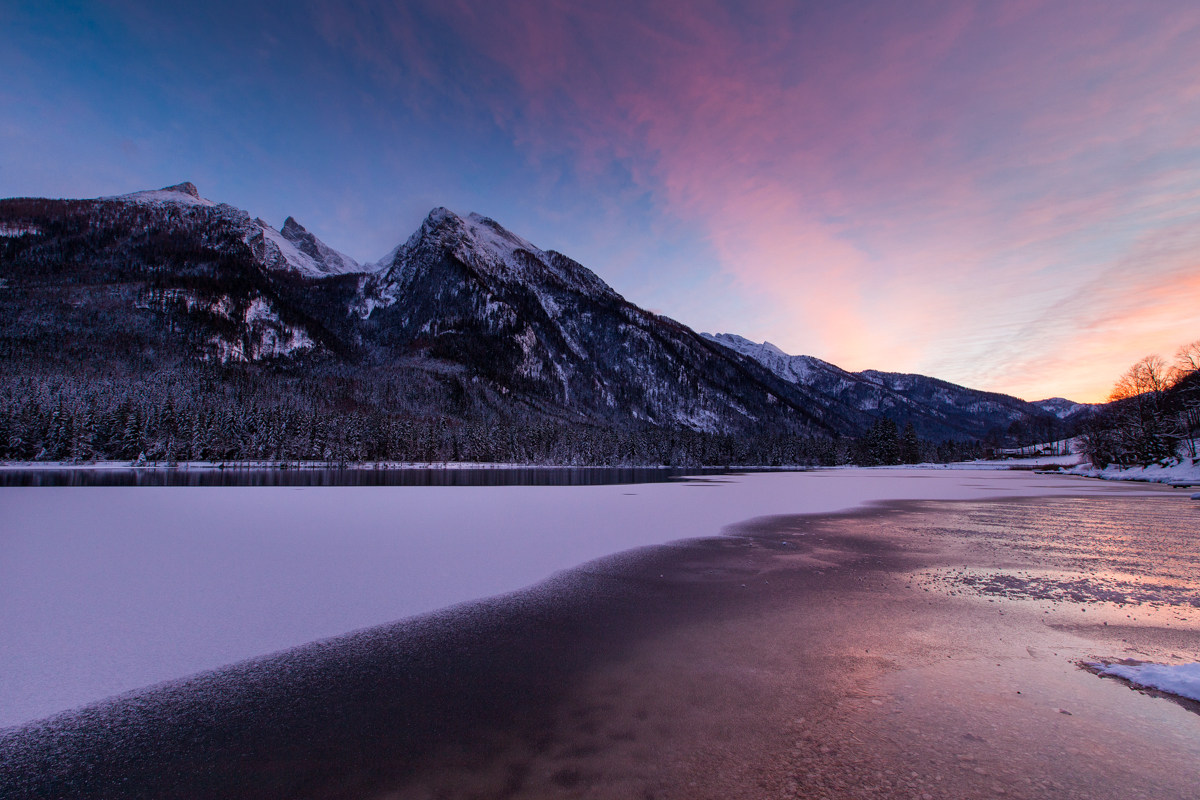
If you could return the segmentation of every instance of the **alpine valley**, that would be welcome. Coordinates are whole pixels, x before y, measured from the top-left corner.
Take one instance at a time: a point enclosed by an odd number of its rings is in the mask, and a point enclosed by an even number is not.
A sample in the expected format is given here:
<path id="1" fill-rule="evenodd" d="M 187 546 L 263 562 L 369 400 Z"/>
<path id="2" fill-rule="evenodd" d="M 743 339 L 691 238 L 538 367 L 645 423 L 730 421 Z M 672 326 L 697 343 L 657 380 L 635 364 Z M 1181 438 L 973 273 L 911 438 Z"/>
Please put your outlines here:
<path id="1" fill-rule="evenodd" d="M 558 252 L 541 250 L 488 218 L 435 208 L 409 239 L 376 263 L 361 264 L 327 246 L 290 217 L 279 230 L 239 209 L 201 198 L 194 184 L 186 183 L 159 190 L 91 200 L 7 199 L 0 208 L 0 458 L 60 460 L 123 459 L 279 459 L 513 461 L 547 463 L 834 463 L 854 457 L 853 444 L 874 435 L 919 437 L 922 459 L 974 454 L 986 438 L 999 445 L 1011 431 L 1037 431 L 1042 441 L 1060 435 L 1085 408 L 1057 398 L 1037 404 L 916 375 L 870 371 L 851 373 L 813 357 L 797 356 L 730 334 L 706 335 L 628 302 L 583 265 Z"/>

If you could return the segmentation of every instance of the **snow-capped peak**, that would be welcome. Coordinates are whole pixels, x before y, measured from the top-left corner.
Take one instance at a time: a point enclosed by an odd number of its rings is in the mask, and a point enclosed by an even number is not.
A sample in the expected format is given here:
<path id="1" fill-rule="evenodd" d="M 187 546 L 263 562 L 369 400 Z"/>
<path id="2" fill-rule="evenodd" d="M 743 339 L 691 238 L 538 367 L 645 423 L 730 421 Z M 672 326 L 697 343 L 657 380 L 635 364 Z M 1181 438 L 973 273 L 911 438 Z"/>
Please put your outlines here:
<path id="1" fill-rule="evenodd" d="M 516 250 L 522 250 L 544 258 L 545 253 L 526 240 L 509 231 L 493 220 L 472 211 L 464 221 L 477 245 L 490 251 L 506 259 L 511 259 Z"/>
<path id="2" fill-rule="evenodd" d="M 286 220 L 280 233 L 288 241 L 301 253 L 307 256 L 322 274 L 344 274 L 363 271 L 358 263 L 351 258 L 329 247 L 298 223 L 293 217 L 289 216 Z"/>
<path id="3" fill-rule="evenodd" d="M 175 204 L 180 205 L 213 207 L 218 204 L 200 197 L 197 187 L 192 182 L 185 182 L 155 190 L 149 190 L 113 197 L 101 198 L 109 200 L 119 200 L 144 204 Z"/>
<path id="4" fill-rule="evenodd" d="M 1054 397 L 1033 402 L 1034 405 L 1052 414 L 1061 419 L 1067 419 L 1092 408 L 1093 404 L 1079 403 L 1060 397 Z"/>
<path id="5" fill-rule="evenodd" d="M 431 249 L 449 252 L 482 275 L 505 282 L 523 282 L 535 288 L 549 278 L 553 282 L 580 292 L 596 295 L 617 296 L 615 292 L 587 268 L 558 253 L 543 250 L 508 230 L 492 219 L 473 212 L 463 217 L 443 207 L 432 209 L 420 227 L 407 241 L 379 262 L 379 267 L 390 271 L 388 280 L 403 283 L 421 259 L 417 254 Z"/>
<path id="6" fill-rule="evenodd" d="M 424 245 L 432 244 L 449 249 L 455 256 L 484 273 L 503 278 L 519 278 L 525 270 L 525 264 L 517 255 L 519 250 L 544 260 L 545 253 L 524 239 L 508 231 L 494 221 L 474 212 L 464 218 L 444 207 L 439 207 L 432 210 L 420 227 L 406 243 L 395 252 L 394 259 L 409 255 Z"/>
<path id="7" fill-rule="evenodd" d="M 715 334 L 701 333 L 702 337 L 726 347 L 755 360 L 780 377 L 791 382 L 803 385 L 810 385 L 818 375 L 826 377 L 834 377 L 840 380 L 854 380 L 853 376 L 836 366 L 815 357 L 804 355 L 791 355 L 769 342 L 757 343 L 736 334 L 724 333 Z"/>
<path id="8" fill-rule="evenodd" d="M 320 278 L 363 271 L 354 260 L 328 247 L 289 217 L 293 224 L 289 234 L 278 231 L 261 219 L 247 220 L 249 224 L 243 239 L 250 246 L 256 257 L 267 269 L 293 272 L 309 278 Z M 306 251 L 310 249 L 318 254 L 316 259 Z"/>

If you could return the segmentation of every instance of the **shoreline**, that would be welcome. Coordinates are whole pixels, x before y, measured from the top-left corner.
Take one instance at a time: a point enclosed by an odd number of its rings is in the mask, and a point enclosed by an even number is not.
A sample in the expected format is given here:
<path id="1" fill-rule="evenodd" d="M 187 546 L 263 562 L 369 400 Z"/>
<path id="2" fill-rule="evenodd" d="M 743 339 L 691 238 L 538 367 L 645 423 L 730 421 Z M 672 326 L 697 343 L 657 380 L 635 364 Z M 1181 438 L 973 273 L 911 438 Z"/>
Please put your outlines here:
<path id="1" fill-rule="evenodd" d="M 967 582 L 963 566 L 1004 575 L 1058 571 L 1084 557 L 1101 567 L 1108 556 L 1087 556 L 1095 535 L 1045 551 L 1046 515 L 1077 528 L 1113 518 L 1161 529 L 1179 510 L 1164 496 L 885 502 L 846 513 L 756 518 L 728 528 L 724 536 L 648 547 L 599 559 L 520 592 L 296 648 L 3 733 L 7 796 L 90 796 L 63 790 L 84 770 L 97 797 L 108 779 L 132 797 L 177 792 L 181 780 L 195 797 L 474 796 L 714 797 L 851 796 L 870 790 L 901 797 L 1108 797 L 1182 797 L 1195 784 L 1200 717 L 1081 671 L 1072 659 L 1119 655 L 1130 648 L 1163 657 L 1200 642 L 1195 612 L 1180 623 L 1168 602 L 1122 605 L 1094 598 L 1068 604 L 1036 582 L 1019 598 L 1011 587 Z M 55 765 L 34 782 L 13 767 L 35 765 L 52 751 Z M 1112 581 L 1084 564 L 1077 572 L 1102 589 Z M 1142 621 L 1109 626 L 1135 607 Z M 1194 586 L 1194 553 L 1188 552 L 1185 572 Z"/>

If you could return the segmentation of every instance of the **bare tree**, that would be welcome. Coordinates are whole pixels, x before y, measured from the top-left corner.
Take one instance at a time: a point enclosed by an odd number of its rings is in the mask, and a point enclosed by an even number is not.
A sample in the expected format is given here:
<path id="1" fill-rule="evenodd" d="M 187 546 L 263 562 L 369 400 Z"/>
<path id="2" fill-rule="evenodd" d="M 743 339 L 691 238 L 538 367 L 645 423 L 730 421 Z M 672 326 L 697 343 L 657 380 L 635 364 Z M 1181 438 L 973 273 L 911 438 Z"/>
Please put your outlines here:
<path id="1" fill-rule="evenodd" d="M 1176 361 L 1172 372 L 1178 377 L 1183 377 L 1200 371 L 1200 339 L 1179 347 L 1175 355 Z"/>
<path id="2" fill-rule="evenodd" d="M 1197 438 L 1200 434 L 1200 339 L 1179 348 L 1175 353 L 1176 360 L 1172 370 L 1172 382 L 1174 391 L 1179 394 L 1179 406 L 1175 416 L 1177 432 L 1191 458 L 1197 458 Z"/>
<path id="3" fill-rule="evenodd" d="M 1146 465 L 1175 454 L 1176 444 L 1166 413 L 1166 394 L 1171 385 L 1170 374 L 1165 361 L 1160 356 L 1152 355 L 1141 359 L 1122 375 L 1109 396 L 1109 400 L 1113 405 L 1116 428 L 1116 436 L 1120 451 L 1118 458 L 1122 463 L 1139 463 Z"/>

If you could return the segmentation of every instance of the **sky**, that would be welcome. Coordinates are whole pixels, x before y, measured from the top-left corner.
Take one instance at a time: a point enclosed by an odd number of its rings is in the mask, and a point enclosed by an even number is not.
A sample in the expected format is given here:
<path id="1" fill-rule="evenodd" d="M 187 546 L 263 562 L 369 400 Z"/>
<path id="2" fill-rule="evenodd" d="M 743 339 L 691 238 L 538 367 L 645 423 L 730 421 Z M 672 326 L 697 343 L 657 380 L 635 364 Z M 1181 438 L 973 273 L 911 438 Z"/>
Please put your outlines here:
<path id="1" fill-rule="evenodd" d="M 193 181 L 205 197 L 239 206 L 279 227 L 290 214 L 332 246 L 362 261 L 376 260 L 406 238 L 434 206 L 487 215 L 544 249 L 556 249 L 583 263 L 631 301 L 705 331 L 734 333 L 848 368 L 920 373 L 1032 400 L 1053 396 L 1099 402 L 1130 363 L 1200 338 L 1200 8 L 1193 0 L 1039 0 L 803 2 L 491 1 L 110 3 L 0 1 L 0 196 L 95 197 Z"/>

